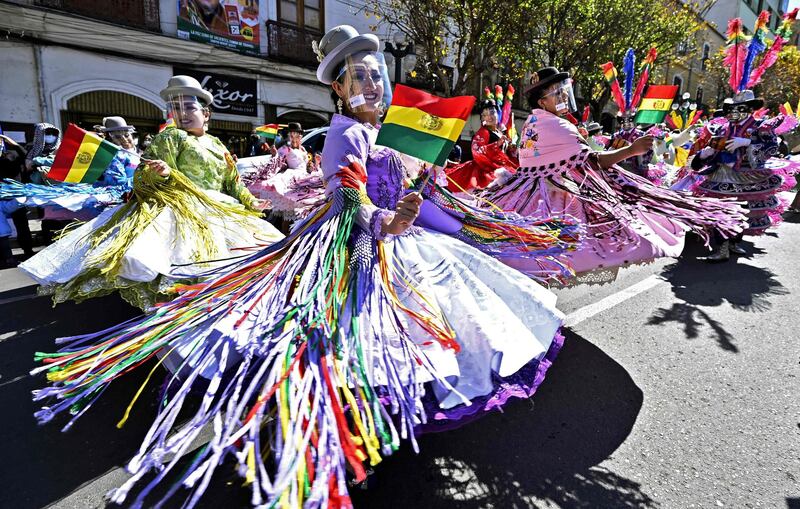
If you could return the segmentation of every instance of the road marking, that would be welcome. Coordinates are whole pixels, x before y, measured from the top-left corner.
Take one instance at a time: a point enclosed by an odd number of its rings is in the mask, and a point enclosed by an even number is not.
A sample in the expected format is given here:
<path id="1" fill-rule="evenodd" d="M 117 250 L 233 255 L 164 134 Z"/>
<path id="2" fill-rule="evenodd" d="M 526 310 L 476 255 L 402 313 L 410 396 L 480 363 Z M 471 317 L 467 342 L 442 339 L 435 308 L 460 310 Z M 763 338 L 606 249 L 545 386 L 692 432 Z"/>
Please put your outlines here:
<path id="1" fill-rule="evenodd" d="M 37 298 L 39 295 L 35 293 L 4 299 L 0 299 L 0 306 L 20 301 Z"/>
<path id="2" fill-rule="evenodd" d="M 565 322 L 566 327 L 574 326 L 633 297 L 653 288 L 666 281 L 657 275 L 651 275 L 645 279 L 618 292 L 604 298 L 596 302 L 585 306 L 567 315 Z"/>

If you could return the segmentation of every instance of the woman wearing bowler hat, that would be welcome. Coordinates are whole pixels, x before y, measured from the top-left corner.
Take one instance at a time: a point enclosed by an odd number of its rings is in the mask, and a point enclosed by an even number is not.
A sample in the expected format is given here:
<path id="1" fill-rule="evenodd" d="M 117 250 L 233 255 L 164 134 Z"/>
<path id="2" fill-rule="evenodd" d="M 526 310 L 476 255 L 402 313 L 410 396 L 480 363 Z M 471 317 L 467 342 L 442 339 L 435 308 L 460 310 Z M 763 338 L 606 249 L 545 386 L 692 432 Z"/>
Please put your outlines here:
<path id="1" fill-rule="evenodd" d="M 81 300 L 117 291 L 132 304 L 144 309 L 165 298 L 176 280 L 193 279 L 213 267 L 212 260 L 231 258 L 242 248 L 269 244 L 283 237 L 274 227 L 258 218 L 262 204 L 239 181 L 235 164 L 223 143 L 207 133 L 212 95 L 201 87 L 197 80 L 188 76 L 173 76 L 161 94 L 176 124 L 155 136 L 135 172 L 132 197 L 127 203 L 104 211 L 100 216 L 76 229 L 19 266 L 42 286 L 42 291 L 53 294 L 54 301 Z M 129 130 L 123 119 L 111 117 L 102 128 L 112 141 L 122 130 Z"/>
<path id="2" fill-rule="evenodd" d="M 186 378 L 169 380 L 165 392 L 173 396 L 158 407 L 158 415 L 138 455 L 128 467 L 134 479 L 111 495 L 116 503 L 155 504 L 156 500 L 126 500 L 133 483 L 145 476 L 151 484 L 136 494 L 149 492 L 169 476 L 173 486 L 188 486 L 196 502 L 217 468 L 233 463 L 247 485 L 254 506 L 349 507 L 348 483 L 364 481 L 369 469 L 408 441 L 415 448 L 417 432 L 450 429 L 503 406 L 509 399 L 533 396 L 560 348 L 562 315 L 555 307 L 556 296 L 525 275 L 502 264 L 462 239 L 479 236 L 464 226 L 468 218 L 449 215 L 405 185 L 405 171 L 396 151 L 375 144 L 379 120 L 389 103 L 390 84 L 377 37 L 341 25 L 330 30 L 316 47 L 320 60 L 316 77 L 335 92 L 342 112 L 333 116 L 322 153 L 322 167 L 328 200 L 280 242 L 217 271 L 211 279 L 183 289 L 179 298 L 161 305 L 155 314 L 82 338 L 77 347 L 84 356 L 69 381 L 47 389 L 50 395 L 60 397 L 58 410 L 93 399 L 104 383 L 116 349 L 99 349 L 96 344 L 129 345 L 141 363 L 156 351 L 186 351 L 186 364 L 200 366 Z M 204 424 L 214 423 L 211 446 L 199 450 L 188 469 L 176 469 L 172 453 L 188 449 Z M 205 400 L 182 419 L 189 423 L 176 433 L 170 432 L 192 387 L 202 388 Z M 38 414 L 48 420 L 54 410 Z"/>
<path id="3" fill-rule="evenodd" d="M 287 143 L 280 147 L 267 165 L 247 177 L 245 181 L 250 191 L 256 196 L 270 202 L 272 213 L 278 215 L 287 223 L 304 218 L 325 200 L 323 189 L 322 175 L 302 143 L 303 130 L 300 123 L 290 122 L 287 127 Z"/>
<path id="4" fill-rule="evenodd" d="M 658 257 L 681 255 L 686 231 L 694 231 L 707 238 L 714 229 L 729 232 L 741 231 L 743 217 L 734 204 L 712 199 L 700 199 L 653 186 L 650 182 L 619 167 L 617 162 L 650 151 L 653 140 L 650 136 L 639 138 L 627 147 L 616 150 L 597 152 L 591 148 L 572 123 L 564 118 L 575 106 L 569 74 L 552 67 L 546 67 L 534 73 L 526 90 L 527 98 L 533 110 L 522 128 L 519 152 L 520 168 L 507 182 L 486 190 L 483 196 L 501 208 L 532 216 L 549 216 L 563 214 L 577 218 L 587 229 L 587 238 L 577 251 L 567 255 L 581 282 L 605 282 L 615 279 L 619 266 L 648 262 Z"/>

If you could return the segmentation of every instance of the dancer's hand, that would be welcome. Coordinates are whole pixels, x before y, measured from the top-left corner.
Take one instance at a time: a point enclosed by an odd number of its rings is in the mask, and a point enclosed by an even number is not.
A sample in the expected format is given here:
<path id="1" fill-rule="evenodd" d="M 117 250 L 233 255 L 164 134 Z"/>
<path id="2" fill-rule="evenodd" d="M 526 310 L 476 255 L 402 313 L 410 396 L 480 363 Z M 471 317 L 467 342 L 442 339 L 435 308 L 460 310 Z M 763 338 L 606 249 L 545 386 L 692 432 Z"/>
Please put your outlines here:
<path id="1" fill-rule="evenodd" d="M 749 146 L 751 143 L 751 139 L 747 138 L 734 137 L 726 141 L 725 145 L 726 151 L 730 152 L 734 152 L 736 150 L 740 148 Z"/>
<path id="2" fill-rule="evenodd" d="M 653 136 L 642 136 L 633 142 L 628 148 L 631 156 L 635 156 L 644 155 L 653 148 L 654 138 Z"/>
<path id="3" fill-rule="evenodd" d="M 253 208 L 258 211 L 263 211 L 271 206 L 271 204 L 268 200 L 264 199 L 256 199 L 253 203 Z"/>
<path id="4" fill-rule="evenodd" d="M 382 230 L 385 234 L 399 235 L 405 232 L 413 223 L 418 216 L 423 199 L 419 193 L 414 192 L 407 195 L 398 201 L 395 211 L 394 217 L 387 223 L 383 225 Z"/>
<path id="5" fill-rule="evenodd" d="M 158 160 L 150 160 L 145 163 L 150 170 L 154 172 L 158 175 L 162 177 L 168 177 L 171 171 L 170 167 L 164 161 Z"/>

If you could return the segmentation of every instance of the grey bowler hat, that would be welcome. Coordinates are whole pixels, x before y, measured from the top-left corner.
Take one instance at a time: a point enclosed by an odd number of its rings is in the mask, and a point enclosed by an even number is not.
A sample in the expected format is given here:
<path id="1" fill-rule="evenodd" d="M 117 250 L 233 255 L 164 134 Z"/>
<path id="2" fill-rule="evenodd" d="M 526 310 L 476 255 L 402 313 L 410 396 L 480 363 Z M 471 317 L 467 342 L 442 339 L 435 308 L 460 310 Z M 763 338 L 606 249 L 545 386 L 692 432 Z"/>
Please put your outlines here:
<path id="1" fill-rule="evenodd" d="M 127 131 L 135 130 L 134 126 L 128 125 L 124 118 L 119 116 L 104 117 L 101 125 L 95 125 L 94 127 L 97 131 L 102 132 Z"/>
<path id="2" fill-rule="evenodd" d="M 208 106 L 213 102 L 213 95 L 209 92 L 201 87 L 200 83 L 193 77 L 186 75 L 176 75 L 169 79 L 167 87 L 160 91 L 160 97 L 166 101 L 169 101 L 170 96 L 184 95 L 191 96 L 196 96 Z"/>
<path id="3" fill-rule="evenodd" d="M 320 62 L 317 71 L 317 77 L 320 82 L 329 85 L 335 80 L 334 74 L 343 62 L 347 55 L 362 52 L 374 52 L 379 50 L 380 44 L 379 39 L 374 34 L 359 34 L 355 28 L 349 25 L 340 25 L 329 30 L 318 43 L 314 42 L 313 46 Z"/>

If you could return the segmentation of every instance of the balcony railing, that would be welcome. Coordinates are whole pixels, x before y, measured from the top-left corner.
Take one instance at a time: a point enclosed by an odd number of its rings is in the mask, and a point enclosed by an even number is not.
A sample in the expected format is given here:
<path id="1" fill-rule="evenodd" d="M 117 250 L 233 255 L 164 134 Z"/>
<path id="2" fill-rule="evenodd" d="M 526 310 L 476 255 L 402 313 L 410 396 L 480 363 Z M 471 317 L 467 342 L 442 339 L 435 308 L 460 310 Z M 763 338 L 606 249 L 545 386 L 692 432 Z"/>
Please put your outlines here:
<path id="1" fill-rule="evenodd" d="M 36 5 L 46 7 L 126 26 L 141 28 L 146 30 L 160 32 L 159 0 L 35 0 Z"/>
<path id="2" fill-rule="evenodd" d="M 311 67 L 316 67 L 318 63 L 316 54 L 312 51 L 312 41 L 319 40 L 322 36 L 320 32 L 306 30 L 295 26 L 270 20 L 266 22 L 268 55 L 272 59 L 289 63 Z"/>

